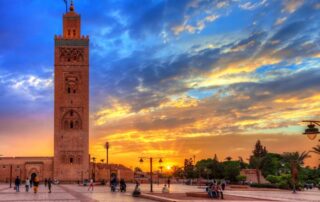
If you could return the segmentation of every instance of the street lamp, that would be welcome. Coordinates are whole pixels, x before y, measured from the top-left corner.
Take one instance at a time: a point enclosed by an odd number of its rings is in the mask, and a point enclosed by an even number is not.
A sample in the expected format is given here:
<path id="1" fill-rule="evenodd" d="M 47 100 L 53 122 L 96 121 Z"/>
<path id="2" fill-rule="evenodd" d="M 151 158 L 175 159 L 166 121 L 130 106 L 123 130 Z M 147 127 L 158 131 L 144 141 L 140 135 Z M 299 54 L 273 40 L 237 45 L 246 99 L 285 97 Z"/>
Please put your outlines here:
<path id="1" fill-rule="evenodd" d="M 159 161 L 158 161 L 160 164 L 164 162 L 163 161 L 161 157 L 157 158 L 149 157 L 138 157 L 140 158 L 139 162 L 142 163 L 145 161 L 142 159 L 149 159 L 150 165 L 150 192 L 153 192 L 153 170 L 152 172 L 153 166 L 152 168 L 153 160 L 155 159 L 159 159 Z"/>
<path id="2" fill-rule="evenodd" d="M 107 142 L 105 143 L 106 153 L 106 160 L 107 166 L 109 161 L 107 160 L 109 160 L 108 157 L 108 151 L 110 147 L 110 146 L 109 142 Z"/>
<path id="3" fill-rule="evenodd" d="M 95 164 L 96 158 L 94 157 L 92 157 L 93 165 L 92 176 L 94 183 L 95 181 Z"/>
<path id="4" fill-rule="evenodd" d="M 320 121 L 310 120 L 305 120 L 301 122 L 308 122 L 307 128 L 306 128 L 304 133 L 302 134 L 307 135 L 307 136 L 310 140 L 314 140 L 314 139 L 318 136 L 316 135 L 320 133 L 318 128 L 316 128 L 316 124 L 318 126 L 320 126 Z M 320 142 L 320 139 L 319 140 Z"/>

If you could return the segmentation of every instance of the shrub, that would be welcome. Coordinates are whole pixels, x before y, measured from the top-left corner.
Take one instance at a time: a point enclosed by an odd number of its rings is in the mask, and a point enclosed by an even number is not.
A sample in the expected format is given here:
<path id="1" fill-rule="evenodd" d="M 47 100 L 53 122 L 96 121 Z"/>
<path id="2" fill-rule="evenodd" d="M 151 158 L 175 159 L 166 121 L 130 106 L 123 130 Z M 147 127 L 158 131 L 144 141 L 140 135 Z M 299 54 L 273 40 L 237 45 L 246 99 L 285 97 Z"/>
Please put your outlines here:
<path id="1" fill-rule="evenodd" d="M 238 175 L 236 178 L 238 182 L 241 182 L 246 180 L 246 176 L 242 175 Z"/>
<path id="2" fill-rule="evenodd" d="M 277 184 L 277 183 L 281 182 L 281 176 L 269 175 L 268 175 L 266 179 L 268 181 L 273 184 Z"/>
<path id="3" fill-rule="evenodd" d="M 282 182 L 277 183 L 278 188 L 283 189 L 290 189 L 290 187 L 289 183 L 285 181 L 280 181 Z"/>

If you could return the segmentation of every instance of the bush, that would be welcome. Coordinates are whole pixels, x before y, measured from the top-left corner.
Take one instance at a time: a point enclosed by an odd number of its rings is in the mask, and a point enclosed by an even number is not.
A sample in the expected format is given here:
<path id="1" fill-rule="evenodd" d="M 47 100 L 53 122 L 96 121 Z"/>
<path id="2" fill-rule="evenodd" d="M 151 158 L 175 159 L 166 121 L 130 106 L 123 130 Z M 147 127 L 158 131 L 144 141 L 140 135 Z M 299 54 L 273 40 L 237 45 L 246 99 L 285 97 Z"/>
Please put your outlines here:
<path id="1" fill-rule="evenodd" d="M 242 175 L 238 175 L 236 178 L 238 182 L 242 182 L 246 180 L 246 176 Z"/>
<path id="2" fill-rule="evenodd" d="M 277 184 L 278 188 L 283 189 L 290 189 L 290 187 L 289 183 L 285 182 L 287 181 L 282 181 L 278 183 Z"/>
<path id="3" fill-rule="evenodd" d="M 281 182 L 281 176 L 269 175 L 266 177 L 266 180 L 273 184 L 276 184 Z"/>

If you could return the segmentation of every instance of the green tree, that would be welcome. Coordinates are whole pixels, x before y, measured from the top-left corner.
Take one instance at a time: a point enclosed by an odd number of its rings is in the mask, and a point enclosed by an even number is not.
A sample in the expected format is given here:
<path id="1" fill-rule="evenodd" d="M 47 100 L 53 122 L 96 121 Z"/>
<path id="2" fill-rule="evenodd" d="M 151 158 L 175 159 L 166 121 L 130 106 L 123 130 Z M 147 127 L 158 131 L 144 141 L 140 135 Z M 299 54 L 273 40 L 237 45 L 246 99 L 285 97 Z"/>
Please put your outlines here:
<path id="1" fill-rule="evenodd" d="M 193 159 L 191 158 L 189 159 L 185 159 L 184 164 L 184 176 L 188 179 L 192 179 L 196 177 L 196 175 L 193 163 Z"/>
<path id="2" fill-rule="evenodd" d="M 237 158 L 240 160 L 238 160 L 240 164 L 240 169 L 243 169 L 248 168 L 249 164 L 245 162 L 244 161 L 242 157 L 240 156 Z"/>
<path id="3" fill-rule="evenodd" d="M 196 168 L 198 175 L 199 176 L 203 178 L 215 179 L 219 179 L 224 177 L 224 170 L 223 166 L 218 160 L 217 156 L 215 155 L 216 156 L 212 159 L 204 159 L 197 162 L 196 167 Z"/>
<path id="4" fill-rule="evenodd" d="M 255 145 L 253 152 L 252 150 L 252 155 L 250 156 L 249 163 L 249 167 L 256 169 L 257 177 L 258 184 L 260 184 L 260 170 L 262 169 L 263 165 L 264 159 L 268 152 L 267 153 L 266 147 L 261 144 L 260 140 L 257 140 L 257 141 Z"/>
<path id="5" fill-rule="evenodd" d="M 236 178 L 238 182 L 244 183 L 246 181 L 247 177 L 243 175 L 238 175 Z"/>
<path id="6" fill-rule="evenodd" d="M 289 165 L 291 173 L 291 179 L 293 187 L 293 191 L 295 194 L 296 190 L 296 185 L 298 177 L 300 167 L 304 164 L 304 160 L 310 157 L 308 153 L 309 152 L 301 152 L 303 153 L 295 152 L 286 152 L 282 155 L 283 157 L 284 162 L 285 162 Z"/>
<path id="7" fill-rule="evenodd" d="M 265 146 L 262 145 L 260 140 L 257 140 L 256 144 L 255 145 L 255 149 L 251 152 L 253 152 L 253 156 L 256 157 L 263 157 L 268 153 Z"/>
<path id="8" fill-rule="evenodd" d="M 211 165 L 213 162 L 213 160 L 209 158 L 210 159 L 203 159 L 197 162 L 196 165 L 196 169 L 198 176 L 204 178 L 208 178 L 212 177 L 212 173 L 211 169 L 209 169 Z"/>
<path id="9" fill-rule="evenodd" d="M 238 161 L 226 161 L 222 163 L 223 167 L 223 174 L 225 178 L 226 179 L 231 181 L 232 182 L 237 182 L 237 176 L 241 175 L 240 174 L 240 162 Z"/>
<path id="10" fill-rule="evenodd" d="M 264 161 L 263 157 L 252 157 L 251 160 L 251 162 L 250 162 L 254 167 L 256 169 L 257 181 L 259 185 L 261 182 L 261 175 L 260 177 L 261 172 L 260 171 L 263 165 L 263 159 Z"/>
<path id="11" fill-rule="evenodd" d="M 171 168 L 173 169 L 172 176 L 174 176 L 176 178 L 180 179 L 184 177 L 184 172 L 182 167 L 174 166 Z"/>
<path id="12" fill-rule="evenodd" d="M 222 164 L 218 161 L 218 158 L 216 154 L 214 158 L 214 160 L 213 158 L 211 165 L 210 163 L 208 168 L 210 171 L 210 175 L 209 175 L 211 179 L 220 179 L 224 177 L 223 169 L 224 169 Z"/>
<path id="13" fill-rule="evenodd" d="M 269 175 L 279 175 L 280 173 L 281 167 L 282 157 L 280 154 L 272 153 L 267 153 L 263 159 L 263 161 L 261 167 L 261 172 L 264 177 L 266 177 Z"/>

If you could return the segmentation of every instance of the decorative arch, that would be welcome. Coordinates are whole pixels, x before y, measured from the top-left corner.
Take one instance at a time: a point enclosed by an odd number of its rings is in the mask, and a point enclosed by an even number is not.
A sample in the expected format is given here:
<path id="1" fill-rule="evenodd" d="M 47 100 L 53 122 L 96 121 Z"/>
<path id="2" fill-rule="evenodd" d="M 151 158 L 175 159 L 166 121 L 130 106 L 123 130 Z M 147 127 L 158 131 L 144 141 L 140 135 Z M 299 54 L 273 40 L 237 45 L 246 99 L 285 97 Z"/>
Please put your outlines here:
<path id="1" fill-rule="evenodd" d="M 81 118 L 79 114 L 79 113 L 72 109 L 64 113 L 62 120 L 62 129 L 67 130 L 77 130 L 82 129 L 82 123 Z"/>
<path id="2" fill-rule="evenodd" d="M 65 88 L 67 93 L 70 94 L 74 94 L 78 93 L 79 79 L 77 75 L 67 75 L 65 78 Z"/>
<path id="3" fill-rule="evenodd" d="M 30 179 L 33 174 L 36 174 L 36 176 L 40 176 L 40 170 L 37 168 L 34 167 L 30 169 L 27 171 L 27 177 Z"/>

